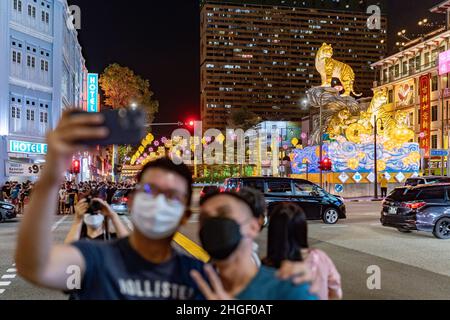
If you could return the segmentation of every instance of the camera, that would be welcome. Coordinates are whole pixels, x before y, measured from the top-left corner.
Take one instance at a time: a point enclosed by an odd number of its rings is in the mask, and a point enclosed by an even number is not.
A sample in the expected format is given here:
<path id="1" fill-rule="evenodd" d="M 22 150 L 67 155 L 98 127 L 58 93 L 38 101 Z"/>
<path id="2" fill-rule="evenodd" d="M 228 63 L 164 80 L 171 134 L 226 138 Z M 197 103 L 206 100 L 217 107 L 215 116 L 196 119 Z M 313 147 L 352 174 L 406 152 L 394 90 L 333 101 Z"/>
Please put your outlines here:
<path id="1" fill-rule="evenodd" d="M 87 197 L 86 200 L 89 206 L 87 211 L 86 214 L 95 215 L 95 214 L 99 214 L 99 211 L 101 211 L 102 207 L 101 203 L 95 200 L 93 200 L 91 196 L 89 197 Z"/>

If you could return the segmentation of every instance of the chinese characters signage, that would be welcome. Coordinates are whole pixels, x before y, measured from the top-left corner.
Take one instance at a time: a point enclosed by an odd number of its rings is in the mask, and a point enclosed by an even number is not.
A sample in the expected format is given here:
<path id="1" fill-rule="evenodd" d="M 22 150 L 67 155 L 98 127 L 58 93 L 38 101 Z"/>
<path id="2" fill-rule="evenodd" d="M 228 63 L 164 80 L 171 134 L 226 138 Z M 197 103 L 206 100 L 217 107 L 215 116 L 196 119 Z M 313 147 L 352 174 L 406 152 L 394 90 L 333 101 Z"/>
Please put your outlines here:
<path id="1" fill-rule="evenodd" d="M 90 112 L 98 112 L 98 93 L 99 89 L 98 84 L 98 74 L 94 74 L 90 73 L 87 78 L 87 92 L 88 96 L 87 111 Z"/>
<path id="2" fill-rule="evenodd" d="M 425 151 L 425 157 L 429 159 L 430 153 L 430 138 L 431 116 L 431 105 L 430 98 L 431 100 L 430 81 L 430 76 L 428 75 L 421 76 L 419 81 L 420 85 L 420 127 L 421 133 L 420 144 L 420 148 Z"/>

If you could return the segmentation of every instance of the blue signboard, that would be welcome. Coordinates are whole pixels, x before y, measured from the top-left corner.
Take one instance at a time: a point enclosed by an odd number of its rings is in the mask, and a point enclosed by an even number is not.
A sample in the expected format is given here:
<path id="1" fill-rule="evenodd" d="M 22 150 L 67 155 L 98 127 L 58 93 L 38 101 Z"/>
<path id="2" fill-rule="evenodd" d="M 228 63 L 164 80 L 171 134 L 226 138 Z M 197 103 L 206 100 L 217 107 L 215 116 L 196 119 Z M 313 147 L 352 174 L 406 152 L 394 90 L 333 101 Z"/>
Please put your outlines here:
<path id="1" fill-rule="evenodd" d="M 447 157 L 449 154 L 448 150 L 434 149 L 433 148 L 430 152 L 430 156 L 433 157 Z"/>
<path id="2" fill-rule="evenodd" d="M 87 110 L 89 112 L 98 112 L 98 92 L 99 88 L 98 83 L 98 74 L 89 73 L 87 79 Z"/>
<path id="3" fill-rule="evenodd" d="M 342 193 L 344 190 L 344 186 L 341 184 L 336 184 L 335 187 L 335 192 L 338 193 Z"/>
<path id="4" fill-rule="evenodd" d="M 47 144 L 37 143 L 22 141 L 10 140 L 9 147 L 9 152 L 15 153 L 36 154 L 42 154 L 42 155 L 47 153 Z"/>

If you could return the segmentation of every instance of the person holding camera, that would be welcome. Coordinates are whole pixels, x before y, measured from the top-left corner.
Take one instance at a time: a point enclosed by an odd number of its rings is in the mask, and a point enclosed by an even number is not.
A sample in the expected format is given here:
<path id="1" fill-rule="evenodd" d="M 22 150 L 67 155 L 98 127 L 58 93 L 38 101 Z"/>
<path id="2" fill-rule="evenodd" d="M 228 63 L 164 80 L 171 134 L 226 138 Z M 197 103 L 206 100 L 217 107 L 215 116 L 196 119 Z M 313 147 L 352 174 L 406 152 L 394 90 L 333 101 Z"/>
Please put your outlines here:
<path id="1" fill-rule="evenodd" d="M 125 238 L 129 236 L 129 230 L 125 227 L 117 214 L 111 209 L 109 205 L 102 200 L 97 198 L 93 199 L 88 197 L 78 202 L 75 208 L 75 219 L 71 228 L 65 240 L 66 245 L 82 239 L 106 241 L 118 238 Z M 109 221 L 111 221 L 115 230 L 114 234 L 110 232 L 110 228 Z"/>
<path id="2" fill-rule="evenodd" d="M 175 250 L 172 245 L 173 238 L 180 227 L 188 222 L 191 214 L 189 209 L 192 201 L 192 174 L 186 164 L 176 165 L 167 157 L 145 164 L 137 178 L 138 186 L 129 200 L 134 228 L 129 237 L 108 242 L 96 241 L 81 241 L 70 244 L 55 244 L 51 230 L 54 220 L 53 214 L 64 172 L 69 168 L 74 153 L 87 150 L 86 145 L 98 145 L 97 141 L 108 138 L 111 130 L 117 130 L 107 125 L 104 114 L 75 114 L 71 111 L 66 111 L 56 128 L 47 135 L 47 146 L 46 165 L 35 187 L 27 213 L 21 223 L 17 242 L 15 262 L 18 274 L 26 280 L 38 286 L 61 291 L 72 291 L 74 299 L 83 300 L 190 300 L 204 298 L 190 275 L 190 270 L 197 270 L 203 274 L 204 263 Z M 77 268 L 77 275 L 80 281 L 75 284 L 71 284 L 73 266 Z"/>

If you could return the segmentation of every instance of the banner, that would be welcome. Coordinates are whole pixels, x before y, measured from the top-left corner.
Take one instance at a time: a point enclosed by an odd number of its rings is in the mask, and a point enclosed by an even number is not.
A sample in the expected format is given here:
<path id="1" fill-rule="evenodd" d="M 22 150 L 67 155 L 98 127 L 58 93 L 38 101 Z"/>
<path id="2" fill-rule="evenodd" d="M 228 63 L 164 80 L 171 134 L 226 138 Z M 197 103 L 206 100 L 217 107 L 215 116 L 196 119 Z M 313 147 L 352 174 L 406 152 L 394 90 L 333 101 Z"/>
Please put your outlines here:
<path id="1" fill-rule="evenodd" d="M 6 175 L 10 177 L 38 177 L 43 169 L 43 165 L 41 164 L 24 164 L 20 163 L 6 162 Z"/>
<path id="2" fill-rule="evenodd" d="M 420 89 L 420 130 L 421 134 L 419 140 L 420 148 L 424 150 L 424 154 L 425 158 L 430 158 L 430 140 L 431 118 L 431 99 L 430 76 L 428 75 L 421 76 L 419 81 Z"/>

